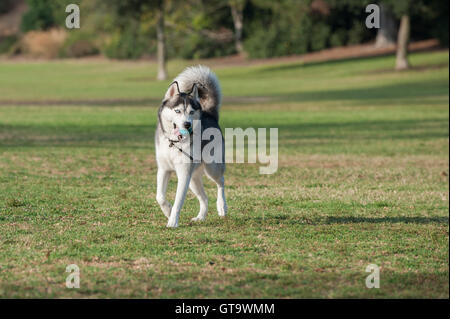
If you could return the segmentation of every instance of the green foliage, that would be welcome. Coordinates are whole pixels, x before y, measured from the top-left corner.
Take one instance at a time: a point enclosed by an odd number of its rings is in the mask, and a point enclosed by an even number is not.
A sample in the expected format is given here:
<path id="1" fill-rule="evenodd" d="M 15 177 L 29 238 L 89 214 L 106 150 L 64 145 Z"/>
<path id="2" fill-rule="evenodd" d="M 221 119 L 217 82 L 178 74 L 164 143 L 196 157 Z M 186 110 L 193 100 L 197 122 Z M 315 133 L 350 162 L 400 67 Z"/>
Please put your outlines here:
<path id="1" fill-rule="evenodd" d="M 69 4 L 74 2 L 71 0 L 27 0 L 28 7 L 28 11 L 22 16 L 21 27 L 22 31 L 25 32 L 33 30 L 46 30 L 52 27 L 57 27 L 55 26 L 63 27 L 65 22 L 66 14 L 65 7 Z M 76 4 L 81 4 L 83 0 L 79 0 Z"/>
<path id="2" fill-rule="evenodd" d="M 431 36 L 438 38 L 442 46 L 447 47 L 449 46 L 449 1 L 432 0 L 428 12 L 429 16 L 429 21 L 432 21 L 432 25 L 430 29 Z"/>
<path id="3" fill-rule="evenodd" d="M 342 29 L 338 29 L 333 32 L 330 37 L 330 42 L 329 42 L 331 47 L 337 47 L 345 45 L 347 41 L 347 30 L 340 28 Z"/>
<path id="4" fill-rule="evenodd" d="M 0 37 L 0 54 L 10 53 L 11 50 L 17 42 L 18 41 L 18 37 L 15 35 L 10 35 L 12 36 Z"/>
<path id="5" fill-rule="evenodd" d="M 411 22 L 411 40 L 418 40 L 432 38 L 432 37 L 437 38 L 442 46 L 448 47 L 449 39 L 449 2 L 440 0 L 418 0 L 414 1 L 410 0 L 384 0 L 383 2 L 398 19 L 403 15 L 409 15 Z"/>
<path id="6" fill-rule="evenodd" d="M 55 25 L 55 19 L 53 13 L 53 1 L 49 0 L 27 0 L 29 8 L 27 12 L 23 15 L 22 20 L 21 29 L 25 32 L 33 30 L 45 30 Z"/>
<path id="7" fill-rule="evenodd" d="M 6 13 L 10 11 L 10 10 L 13 6 L 14 2 L 14 0 L 1 0 L 0 3 L 0 14 Z"/>
<path id="8" fill-rule="evenodd" d="M 196 34 L 191 34 L 184 37 L 179 41 L 178 46 L 172 50 L 177 55 L 185 59 L 199 59 L 204 58 L 217 57 L 229 55 L 235 53 L 235 49 L 233 43 L 229 42 L 222 42 L 213 40 L 199 34 L 195 33 Z"/>
<path id="9" fill-rule="evenodd" d="M 326 24 L 322 22 L 315 24 L 315 25 L 313 29 L 314 35 L 315 36 L 311 37 L 310 44 L 311 51 L 318 51 L 326 48 L 327 46 L 331 31 L 331 27 Z"/>
<path id="10" fill-rule="evenodd" d="M 366 5 L 374 1 L 364 0 L 325 0 L 321 1 L 305 0 L 238 0 L 238 5 L 243 8 L 243 39 L 244 47 L 250 57 L 261 58 L 305 53 L 326 48 L 366 42 L 374 39 L 377 30 L 364 28 Z M 89 38 L 95 39 L 95 46 L 108 57 L 124 59 L 130 58 L 135 59 L 145 55 L 154 54 L 156 45 L 156 11 L 160 4 L 159 0 L 131 1 L 113 0 L 107 2 L 99 0 L 79 1 L 82 15 L 83 40 L 76 40 L 77 35 L 70 39 L 61 56 L 75 56 L 93 53 Z M 234 33 L 234 26 L 229 1 L 213 0 L 188 0 L 186 1 L 165 1 L 165 30 L 168 56 L 190 59 L 224 56 L 235 53 L 234 37 L 222 35 Z M 383 4 L 399 18 L 401 14 L 409 14 L 411 18 L 411 40 L 420 40 L 437 37 L 443 46 L 448 46 L 448 1 L 434 0 L 425 1 L 397 0 L 383 0 Z M 27 0 L 30 10 L 23 16 L 22 27 L 24 31 L 39 29 L 43 30 L 56 26 L 63 26 L 66 14 L 64 8 L 72 0 Z M 7 7 L 8 0 L 2 2 L 3 9 Z"/>
<path id="11" fill-rule="evenodd" d="M 258 58 L 303 53 L 308 52 L 309 36 L 312 27 L 311 22 L 307 17 L 304 3 L 292 1 L 272 2 L 260 1 L 253 4 L 252 11 L 254 16 L 252 17 L 251 22 L 247 23 L 246 38 L 244 45 L 245 49 L 250 57 Z"/>
<path id="12" fill-rule="evenodd" d="M 145 52 L 148 52 L 149 44 L 146 40 L 148 40 L 135 28 L 128 28 L 124 30 L 119 30 L 115 32 L 111 38 L 105 45 L 103 48 L 103 52 L 106 56 L 110 58 L 121 59 L 137 59 L 141 57 Z"/>
<path id="13" fill-rule="evenodd" d="M 99 49 L 94 42 L 93 35 L 89 33 L 86 33 L 80 30 L 73 30 L 69 35 L 60 51 L 60 57 L 76 58 L 85 56 L 94 55 L 99 53 Z"/>
<path id="14" fill-rule="evenodd" d="M 169 56 L 173 56 L 191 59 L 226 56 L 235 53 L 235 48 L 233 38 L 223 39 L 220 38 L 224 31 L 232 35 L 233 26 L 229 7 L 225 1 L 212 0 L 205 2 L 194 0 L 186 1 L 183 5 L 173 4 L 166 7 L 166 20 L 170 22 L 166 28 L 167 38 L 168 50 Z M 191 10 L 194 8 L 203 8 L 200 10 Z"/>
<path id="15" fill-rule="evenodd" d="M 363 1 L 324 2 L 322 8 L 313 8 L 311 1 L 297 1 L 283 0 L 278 2 L 252 1 L 250 22 L 246 24 L 247 28 L 245 44 L 246 50 L 251 57 L 259 58 L 297 54 L 320 50 L 330 47 L 359 43 L 367 40 L 374 36 L 374 32 L 364 28 L 362 22 L 365 18 Z"/>
<path id="16" fill-rule="evenodd" d="M 355 23 L 353 27 L 347 31 L 348 39 L 347 44 L 351 45 L 360 43 L 364 41 L 367 41 L 369 37 L 368 34 L 367 30 L 363 24 L 359 23 Z"/>

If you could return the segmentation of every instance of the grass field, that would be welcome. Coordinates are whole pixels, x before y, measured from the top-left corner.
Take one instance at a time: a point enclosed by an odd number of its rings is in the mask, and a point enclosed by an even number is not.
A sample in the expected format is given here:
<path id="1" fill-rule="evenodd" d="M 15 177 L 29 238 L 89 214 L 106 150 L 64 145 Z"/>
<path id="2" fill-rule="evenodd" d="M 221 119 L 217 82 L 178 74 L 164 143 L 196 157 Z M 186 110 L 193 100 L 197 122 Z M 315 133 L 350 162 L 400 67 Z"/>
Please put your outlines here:
<path id="1" fill-rule="evenodd" d="M 156 179 L 153 138 L 158 104 L 169 82 L 155 82 L 155 65 L 148 62 L 0 62 L 0 297 L 57 297 L 242 298 L 364 297 L 369 298 L 449 297 L 449 55 L 447 51 L 412 54 L 413 71 L 393 72 L 394 56 L 311 64 L 293 63 L 219 67 L 215 69 L 221 81 L 225 98 L 221 116 L 221 127 L 279 127 L 279 169 L 274 175 L 259 175 L 258 164 L 228 164 L 226 177 L 229 217 L 221 220 L 215 211 L 215 186 L 206 181 L 210 205 L 208 219 L 202 223 L 191 223 L 190 219 L 197 214 L 198 202 L 190 192 L 182 211 L 179 229 L 166 229 L 166 220 L 155 201 Z M 381 266 L 380 289 L 365 288 L 366 267 L 369 263 Z M 81 267 L 80 289 L 65 288 L 66 266 L 73 263 Z M 175 61 L 170 64 L 170 75 L 175 75 L 189 62 Z M 171 201 L 176 191 L 173 178 L 168 193 Z"/>

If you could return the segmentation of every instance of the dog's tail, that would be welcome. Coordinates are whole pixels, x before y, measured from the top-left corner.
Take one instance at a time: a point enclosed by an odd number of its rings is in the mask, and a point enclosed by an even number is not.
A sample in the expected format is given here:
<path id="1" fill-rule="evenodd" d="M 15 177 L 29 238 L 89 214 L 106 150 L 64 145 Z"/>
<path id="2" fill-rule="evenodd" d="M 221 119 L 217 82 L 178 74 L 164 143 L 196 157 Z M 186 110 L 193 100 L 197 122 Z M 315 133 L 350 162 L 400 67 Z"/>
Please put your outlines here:
<path id="1" fill-rule="evenodd" d="M 198 93 L 202 110 L 203 112 L 208 113 L 218 121 L 219 111 L 221 103 L 221 88 L 217 77 L 207 66 L 199 65 L 187 68 L 175 78 L 179 85 L 180 92 L 189 92 L 195 83 L 197 85 Z"/>

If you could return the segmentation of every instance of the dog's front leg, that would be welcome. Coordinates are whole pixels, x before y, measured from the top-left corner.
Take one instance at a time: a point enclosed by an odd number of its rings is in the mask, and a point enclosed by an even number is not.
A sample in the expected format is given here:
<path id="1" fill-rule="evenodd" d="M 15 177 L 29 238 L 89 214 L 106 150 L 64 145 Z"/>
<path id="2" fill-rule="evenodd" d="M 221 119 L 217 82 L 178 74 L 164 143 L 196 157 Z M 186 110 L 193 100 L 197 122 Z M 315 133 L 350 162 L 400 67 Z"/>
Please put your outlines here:
<path id="1" fill-rule="evenodd" d="M 167 227 L 177 227 L 180 213 L 182 207 L 184 202 L 189 185 L 193 169 L 192 164 L 180 164 L 175 167 L 178 180 L 176 195 L 174 203 L 171 212 L 167 225 Z"/>
<path id="2" fill-rule="evenodd" d="M 166 193 L 169 180 L 170 176 L 170 171 L 167 170 L 163 168 L 158 168 L 157 175 L 157 192 L 156 199 L 160 206 L 164 214 L 169 219 L 172 206 L 170 204 L 166 199 Z"/>

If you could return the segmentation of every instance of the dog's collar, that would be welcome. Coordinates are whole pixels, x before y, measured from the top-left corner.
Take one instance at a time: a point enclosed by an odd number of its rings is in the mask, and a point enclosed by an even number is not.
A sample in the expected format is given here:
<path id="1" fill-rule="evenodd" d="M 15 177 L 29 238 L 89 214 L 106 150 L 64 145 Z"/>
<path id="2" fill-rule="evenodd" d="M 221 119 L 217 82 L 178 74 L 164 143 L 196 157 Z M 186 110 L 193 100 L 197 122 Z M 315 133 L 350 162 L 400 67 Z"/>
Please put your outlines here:
<path id="1" fill-rule="evenodd" d="M 182 148 L 175 145 L 175 143 L 179 143 L 182 141 L 178 140 L 173 140 L 168 137 L 164 129 L 162 121 L 160 120 L 161 129 L 162 129 L 164 137 L 168 140 L 169 144 L 169 148 L 175 147 L 177 149 L 182 153 L 188 157 L 189 157 L 191 161 L 193 161 L 193 157 L 189 154 L 185 152 Z M 192 145 L 192 140 L 193 131 L 191 131 L 190 134 L 190 145 Z"/>
<path id="2" fill-rule="evenodd" d="M 169 143 L 169 148 L 174 147 L 184 154 L 185 155 L 190 158 L 191 161 L 193 161 L 193 158 L 190 154 L 186 153 L 183 149 L 175 145 L 175 143 L 179 143 L 181 141 L 177 140 L 172 140 L 166 137 L 168 139 Z M 191 146 L 192 144 L 192 138 L 190 144 Z M 193 135 L 191 134 L 190 134 L 191 136 Z"/>

